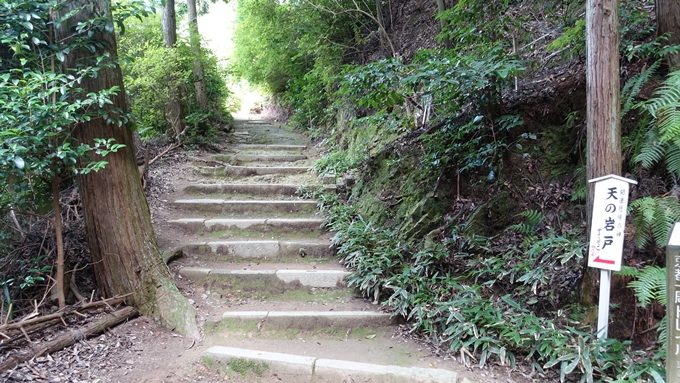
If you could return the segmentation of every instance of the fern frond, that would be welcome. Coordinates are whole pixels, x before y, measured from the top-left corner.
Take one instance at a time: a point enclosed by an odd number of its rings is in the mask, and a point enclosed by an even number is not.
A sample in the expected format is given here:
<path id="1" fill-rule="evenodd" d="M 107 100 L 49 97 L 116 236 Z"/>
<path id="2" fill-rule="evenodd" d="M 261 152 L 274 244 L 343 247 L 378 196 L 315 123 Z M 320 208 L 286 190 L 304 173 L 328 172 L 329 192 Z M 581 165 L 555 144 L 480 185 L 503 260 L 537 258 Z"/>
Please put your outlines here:
<path id="1" fill-rule="evenodd" d="M 544 218 L 544 214 L 540 211 L 538 210 L 530 209 L 517 214 L 520 216 L 525 218 L 527 224 L 532 225 L 534 226 L 539 224 L 543 219 Z"/>
<path id="2" fill-rule="evenodd" d="M 655 266 L 647 266 L 641 270 L 635 281 L 630 282 L 628 286 L 634 290 L 636 298 L 641 306 L 644 307 L 648 306 L 651 302 L 657 302 L 665 306 L 667 302 L 666 291 L 667 287 L 666 276 L 666 269 Z"/>
<path id="3" fill-rule="evenodd" d="M 630 206 L 632 214 L 634 215 L 633 223 L 636 228 L 635 238 L 636 244 L 639 248 L 643 248 L 653 240 L 658 246 L 665 246 L 667 242 L 674 223 L 680 220 L 680 202 L 673 196 L 663 198 L 653 197 L 646 197 L 633 201 Z"/>
<path id="4" fill-rule="evenodd" d="M 657 110 L 657 118 L 656 122 L 659 131 L 660 141 L 664 143 L 672 142 L 676 140 L 680 137 L 680 103 L 676 103 L 668 105 L 662 107 Z"/>
<path id="5" fill-rule="evenodd" d="M 669 173 L 674 175 L 680 179 L 680 145 L 674 142 L 667 144 L 666 151 L 666 168 Z"/>
<path id="6" fill-rule="evenodd" d="M 638 269 L 634 267 L 622 265 L 621 270 L 616 274 L 623 277 L 630 277 L 637 278 L 640 274 L 640 269 Z"/>
<path id="7" fill-rule="evenodd" d="M 641 89 L 657 71 L 662 61 L 658 60 L 638 74 L 627 81 L 622 91 L 622 101 L 623 99 L 621 115 L 624 116 L 635 106 L 634 99 L 638 96 Z"/>
<path id="8" fill-rule="evenodd" d="M 669 74 L 663 85 L 656 90 L 653 98 L 644 103 L 643 106 L 655 119 L 657 116 L 657 111 L 661 108 L 676 104 L 680 101 L 680 71 L 674 71 Z"/>
<path id="9" fill-rule="evenodd" d="M 525 218 L 523 222 L 509 226 L 507 229 L 525 235 L 530 235 L 534 233 L 538 225 L 542 222 L 544 218 L 544 214 L 538 210 L 530 209 L 521 212 L 516 215 L 519 217 Z"/>
<path id="10" fill-rule="evenodd" d="M 648 169 L 652 167 L 663 160 L 665 153 L 665 149 L 663 145 L 659 143 L 655 128 L 652 128 L 647 132 L 644 143 L 640 147 L 639 152 L 633 158 L 633 162 L 640 165 L 645 168 Z"/>
<path id="11" fill-rule="evenodd" d="M 668 57 L 669 56 L 674 55 L 680 53 L 680 45 L 668 45 L 657 51 L 656 56 L 663 59 Z"/>
<path id="12" fill-rule="evenodd" d="M 666 246 L 670 237 L 673 226 L 676 222 L 680 221 L 680 201 L 676 198 L 672 196 L 659 199 L 658 213 L 657 216 L 659 217 L 657 222 L 654 226 L 655 238 L 659 246 Z"/>
<path id="13" fill-rule="evenodd" d="M 638 248 L 644 248 L 651 242 L 652 238 L 650 234 L 649 227 L 654 218 L 654 208 L 656 204 L 653 197 L 645 197 L 633 201 L 630 205 L 630 210 L 633 217 L 633 223 L 636 229 L 634 238 Z"/>

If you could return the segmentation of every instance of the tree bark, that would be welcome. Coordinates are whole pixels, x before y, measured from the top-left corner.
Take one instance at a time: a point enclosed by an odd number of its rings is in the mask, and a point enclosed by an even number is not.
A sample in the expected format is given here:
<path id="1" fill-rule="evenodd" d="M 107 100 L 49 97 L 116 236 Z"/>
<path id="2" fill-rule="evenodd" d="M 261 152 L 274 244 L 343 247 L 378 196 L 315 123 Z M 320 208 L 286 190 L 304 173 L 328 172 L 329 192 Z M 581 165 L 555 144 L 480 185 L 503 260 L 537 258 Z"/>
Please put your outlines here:
<path id="1" fill-rule="evenodd" d="M 87 237 L 99 289 L 108 297 L 132 293 L 130 303 L 137 307 L 142 314 L 152 316 L 166 326 L 192 337 L 199 337 L 194 310 L 186 298 L 182 296 L 174 284 L 169 270 L 161 259 L 134 155 L 134 145 L 132 131 L 128 123 L 110 124 L 102 117 L 94 116 L 90 121 L 75 127 L 74 136 L 82 143 L 93 145 L 94 138 L 113 138 L 118 143 L 127 145 L 122 149 L 105 157 L 108 164 L 104 170 L 80 176 L 79 183 L 87 232 Z M 64 64 L 65 70 L 74 69 L 81 65 L 91 65 L 99 57 L 107 53 L 115 63 L 117 51 L 109 0 L 70 0 L 63 2 L 58 11 L 60 17 L 71 15 L 56 28 L 57 41 L 68 41 L 73 36 L 80 38 L 76 30 L 76 25 L 95 19 L 105 20 L 109 27 L 95 30 L 93 41 L 97 42 L 95 52 L 84 49 L 71 50 Z M 98 69 L 97 77 L 87 79 L 81 84 L 85 92 L 96 92 L 116 86 L 120 91 L 110 100 L 114 103 L 106 111 L 112 118 L 128 111 L 120 67 L 115 64 Z"/>
<path id="2" fill-rule="evenodd" d="M 162 24 L 164 40 L 166 47 L 174 47 L 176 43 L 177 39 L 176 13 L 174 0 L 165 0 L 165 4 L 162 15 Z"/>
<path id="3" fill-rule="evenodd" d="M 444 1 L 445 0 L 435 0 L 435 3 L 437 7 L 437 13 L 438 15 L 445 11 L 446 9 L 446 5 Z M 439 19 L 439 24 L 442 31 L 445 27 L 446 26 L 444 21 L 441 19 Z"/>
<path id="4" fill-rule="evenodd" d="M 57 166 L 53 166 L 54 172 L 52 179 L 51 186 L 52 196 L 53 220 L 57 255 L 56 260 L 56 270 L 55 285 L 58 307 L 61 309 L 65 307 L 64 269 L 65 259 L 65 255 L 63 235 L 60 199 L 60 177 L 57 171 Z"/>
<path id="5" fill-rule="evenodd" d="M 680 44 L 680 1 L 676 0 L 656 0 L 657 35 L 669 34 L 669 45 L 676 45 Z M 669 66 L 672 68 L 676 68 L 680 67 L 680 54 L 674 54 L 669 57 Z"/>
<path id="6" fill-rule="evenodd" d="M 173 77 L 169 79 L 169 87 L 168 102 L 166 106 L 165 115 L 167 122 L 171 127 L 177 142 L 181 142 L 180 134 L 183 130 L 185 124 L 184 111 L 181 102 L 181 90 L 177 79 Z M 168 49 L 174 49 L 177 42 L 177 34 L 175 0 L 166 0 L 162 16 L 162 24 L 164 40 L 165 44 Z"/>
<path id="7" fill-rule="evenodd" d="M 203 111 L 207 111 L 208 102 L 204 78 L 204 71 L 201 59 L 202 54 L 200 42 L 200 35 L 198 27 L 196 0 L 187 0 L 188 8 L 189 28 L 190 42 L 192 50 L 194 56 L 193 65 L 194 82 L 196 94 L 196 98 L 199 108 Z"/>
<path id="8" fill-rule="evenodd" d="M 622 169 L 620 112 L 619 33 L 618 0 L 588 0 L 586 11 L 587 66 L 586 70 L 587 92 L 587 180 L 609 174 L 620 174 Z M 595 305 L 598 270 L 586 266 L 581 285 L 581 302 L 587 305 Z M 591 218 L 593 186 L 589 184 L 587 208 L 588 226 Z"/>

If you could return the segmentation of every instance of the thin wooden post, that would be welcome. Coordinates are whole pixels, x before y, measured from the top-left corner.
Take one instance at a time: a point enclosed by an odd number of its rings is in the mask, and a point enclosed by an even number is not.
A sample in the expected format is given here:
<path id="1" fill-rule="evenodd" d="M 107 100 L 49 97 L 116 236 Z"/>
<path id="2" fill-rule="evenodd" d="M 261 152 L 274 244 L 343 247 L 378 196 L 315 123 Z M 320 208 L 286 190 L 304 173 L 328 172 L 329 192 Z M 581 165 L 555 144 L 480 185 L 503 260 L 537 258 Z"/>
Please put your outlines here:
<path id="1" fill-rule="evenodd" d="M 597 335 L 598 339 L 606 339 L 608 336 L 609 308 L 610 302 L 611 278 L 612 272 L 608 270 L 600 270 L 600 284 L 599 297 L 598 312 Z"/>

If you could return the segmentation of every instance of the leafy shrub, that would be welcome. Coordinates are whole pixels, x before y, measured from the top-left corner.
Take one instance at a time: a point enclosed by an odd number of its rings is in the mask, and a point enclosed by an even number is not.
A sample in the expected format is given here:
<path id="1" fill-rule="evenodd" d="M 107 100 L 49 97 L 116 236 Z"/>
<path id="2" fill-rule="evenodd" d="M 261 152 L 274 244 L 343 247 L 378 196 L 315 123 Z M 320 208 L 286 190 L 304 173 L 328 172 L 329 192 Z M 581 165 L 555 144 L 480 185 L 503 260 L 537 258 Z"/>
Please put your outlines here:
<path id="1" fill-rule="evenodd" d="M 314 163 L 314 169 L 318 174 L 325 175 L 332 174 L 341 175 L 352 169 L 356 168 L 359 164 L 359 160 L 355 158 L 351 158 L 344 152 L 335 151 L 325 155 Z"/>
<path id="2" fill-rule="evenodd" d="M 193 73 L 192 68 L 194 55 L 187 41 L 181 39 L 173 50 L 165 47 L 162 39 L 160 17 L 155 15 L 141 21 L 131 20 L 127 22 L 125 32 L 120 37 L 120 54 L 126 89 L 129 95 L 132 114 L 142 137 L 151 137 L 169 133 L 170 127 L 164 114 L 173 89 L 179 89 L 183 108 L 188 129 L 186 135 L 189 142 L 208 143 L 217 131 L 217 126 L 231 123 L 231 117 L 226 109 L 227 99 L 230 94 L 226 85 L 226 72 L 220 65 L 214 54 L 205 48 L 201 55 L 204 71 L 204 81 L 209 103 L 207 110 L 201 110 L 196 101 Z"/>
<path id="3" fill-rule="evenodd" d="M 333 240 L 344 263 L 355 271 L 348 279 L 350 286 L 356 287 L 366 296 L 376 301 L 381 301 L 394 313 L 410 320 L 413 329 L 423 332 L 435 343 L 459 354 L 466 364 L 476 360 L 480 367 L 492 362 L 513 366 L 519 357 L 524 358 L 538 371 L 558 368 L 561 382 L 574 377 L 586 382 L 600 381 L 614 378 L 621 382 L 651 379 L 662 382 L 663 357 L 662 353 L 641 361 L 639 352 L 632 351 L 629 343 L 613 339 L 599 340 L 584 326 L 573 320 L 567 320 L 568 313 L 562 311 L 552 314 L 552 318 L 539 316 L 526 308 L 510 294 L 504 293 L 516 287 L 534 283 L 532 278 L 517 280 L 496 293 L 486 281 L 494 281 L 496 274 L 474 281 L 452 269 L 452 250 L 479 251 L 484 249 L 476 245 L 479 241 L 459 235 L 454 246 L 439 244 L 423 247 L 421 243 L 414 246 L 398 241 L 398 234 L 389 229 L 379 227 L 357 214 L 353 207 L 339 201 L 337 196 L 323 195 L 321 206 L 328 219 L 327 225 L 335 233 Z M 555 251 L 564 255 L 549 265 L 533 265 L 532 269 L 550 270 L 555 264 L 578 263 L 584 247 L 578 242 L 554 236 L 543 239 L 532 247 L 535 257 L 549 258 Z M 481 259 L 494 256 L 486 253 Z M 487 266 L 477 265 L 477 270 Z"/>
<path id="4" fill-rule="evenodd" d="M 105 156 L 125 147 L 109 137 L 95 138 L 92 143 L 81 143 L 74 133 L 78 125 L 98 118 L 110 125 L 121 126 L 128 123 L 130 117 L 115 105 L 113 100 L 122 90 L 116 86 L 95 92 L 89 92 L 81 85 L 116 64 L 109 53 L 81 60 L 68 69 L 61 66 L 70 51 L 88 49 L 95 53 L 93 37 L 103 31 L 109 32 L 112 26 L 107 14 L 89 20 L 86 28 L 79 28 L 71 38 L 53 44 L 54 15 L 60 4 L 54 1 L 2 1 L 0 5 L 0 137 L 0 208 L 1 214 L 20 212 L 31 214 L 43 214 L 47 211 L 48 201 L 52 202 L 54 216 L 60 219 L 60 193 L 63 183 L 70 182 L 72 176 L 102 170 L 106 165 Z M 23 290 L 44 282 L 51 267 L 44 265 L 45 259 L 41 253 L 13 262 L 10 251 L 2 252 L 2 264 L 13 266 L 0 269 L 0 282 L 3 305 L 13 299 L 12 287 Z M 63 259 L 57 258 L 57 280 L 63 279 Z M 129 16 L 137 11 L 133 7 L 127 10 Z M 1 235 L 11 238 L 4 229 Z M 64 305 L 63 295 L 58 303 Z M 55 223 L 53 229 L 60 230 Z M 44 249 L 41 243 L 39 253 Z"/>

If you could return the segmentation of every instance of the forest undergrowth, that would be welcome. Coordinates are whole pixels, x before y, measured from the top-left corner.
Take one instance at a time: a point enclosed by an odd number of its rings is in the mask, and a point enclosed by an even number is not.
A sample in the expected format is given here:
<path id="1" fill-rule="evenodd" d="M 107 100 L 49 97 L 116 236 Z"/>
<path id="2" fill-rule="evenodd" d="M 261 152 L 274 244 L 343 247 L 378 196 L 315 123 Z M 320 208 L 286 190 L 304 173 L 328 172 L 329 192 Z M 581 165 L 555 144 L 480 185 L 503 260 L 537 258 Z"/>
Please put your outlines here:
<path id="1" fill-rule="evenodd" d="M 106 169 L 106 156 L 126 146 L 105 137 L 95 140 L 96 145 L 85 145 L 73 135 L 78 125 L 99 119 L 116 126 L 133 125 L 137 135 L 135 152 L 142 177 L 147 164 L 159 154 L 173 148 L 211 144 L 220 130 L 231 130 L 232 118 L 227 108 L 230 93 L 226 85 L 226 70 L 213 53 L 203 47 L 196 56 L 188 35 L 180 38 L 171 48 L 164 43 L 160 12 L 147 2 L 130 0 L 113 1 L 111 22 L 105 15 L 78 26 L 71 37 L 63 41 L 54 41 L 55 29 L 73 14 L 58 16 L 63 1 L 3 1 L 0 5 L 0 199 L 0 324 L 32 315 L 55 311 L 57 300 L 56 280 L 62 279 L 64 297 L 58 301 L 59 306 L 99 297 L 89 250 L 86 241 L 82 205 L 77 183 L 79 177 Z M 95 53 L 102 44 L 95 35 L 101 31 L 116 34 L 118 58 L 105 53 L 77 70 L 65 67 L 66 59 L 80 49 Z M 117 86 L 97 92 L 85 92 L 83 83 L 114 67 L 122 68 L 125 87 Z M 182 132 L 173 132 L 167 110 L 173 90 L 180 94 Z M 202 106 L 198 101 L 193 68 L 197 61 L 201 62 L 208 103 Z M 124 90 L 131 111 L 110 110 L 113 99 Z"/>
<path id="2" fill-rule="evenodd" d="M 424 2 L 406 0 L 374 3 L 331 0 L 282 4 L 266 0 L 241 0 L 239 4 L 235 73 L 266 88 L 292 112 L 289 124 L 306 131 L 323 144 L 327 152 L 315 165 L 317 173 L 338 176 L 347 188 L 341 196 L 319 195 L 341 259 L 354 272 L 348 281 L 369 299 L 408 319 L 412 328 L 466 363 L 482 367 L 490 363 L 528 368 L 535 376 L 564 381 L 664 381 L 665 340 L 664 249 L 672 224 L 680 218 L 677 178 L 680 173 L 679 75 L 667 62 L 680 50 L 666 35 L 657 33 L 653 1 L 633 0 L 620 2 L 624 175 L 640 181 L 632 191 L 624 254 L 624 269 L 614 277 L 610 339 L 597 340 L 592 329 L 596 318 L 592 307 L 581 305 L 586 253 L 585 105 L 585 8 L 581 1 L 518 2 L 473 0 Z M 405 31 L 419 27 L 418 39 Z"/>

